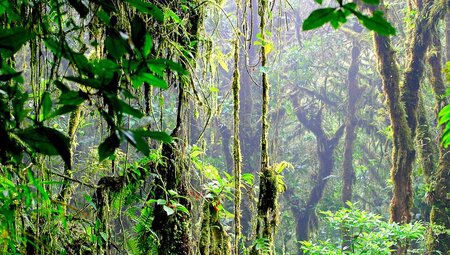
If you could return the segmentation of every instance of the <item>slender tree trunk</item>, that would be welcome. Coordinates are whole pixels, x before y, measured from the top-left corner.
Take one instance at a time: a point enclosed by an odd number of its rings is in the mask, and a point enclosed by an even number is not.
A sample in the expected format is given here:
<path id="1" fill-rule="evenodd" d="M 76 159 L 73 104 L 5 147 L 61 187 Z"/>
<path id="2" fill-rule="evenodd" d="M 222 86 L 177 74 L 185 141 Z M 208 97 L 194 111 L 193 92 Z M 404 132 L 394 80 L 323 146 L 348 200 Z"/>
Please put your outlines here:
<path id="1" fill-rule="evenodd" d="M 358 79 L 357 79 L 359 68 L 360 44 L 355 40 L 353 40 L 352 57 L 350 67 L 348 71 L 347 81 L 348 85 L 347 92 L 348 97 L 346 118 L 345 123 L 344 153 L 343 166 L 343 183 L 342 200 L 344 204 L 348 201 L 352 201 L 352 193 L 355 176 L 353 165 L 353 158 L 354 142 L 356 138 L 356 133 L 355 131 L 357 122 L 356 111 L 358 102 L 362 94 L 362 90 L 358 86 Z"/>

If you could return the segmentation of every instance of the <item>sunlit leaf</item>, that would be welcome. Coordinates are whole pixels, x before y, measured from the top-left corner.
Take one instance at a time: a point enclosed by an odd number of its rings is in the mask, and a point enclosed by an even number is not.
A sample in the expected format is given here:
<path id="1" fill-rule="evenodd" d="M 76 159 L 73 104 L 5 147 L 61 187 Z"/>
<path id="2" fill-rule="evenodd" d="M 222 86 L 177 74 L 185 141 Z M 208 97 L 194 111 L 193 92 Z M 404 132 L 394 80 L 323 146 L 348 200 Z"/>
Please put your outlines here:
<path id="1" fill-rule="evenodd" d="M 334 8 L 322 8 L 320 9 L 314 10 L 308 17 L 308 18 L 304 20 L 302 27 L 303 30 L 310 30 L 323 26 L 325 23 L 330 22 L 333 17 L 333 14 L 336 9 Z"/>

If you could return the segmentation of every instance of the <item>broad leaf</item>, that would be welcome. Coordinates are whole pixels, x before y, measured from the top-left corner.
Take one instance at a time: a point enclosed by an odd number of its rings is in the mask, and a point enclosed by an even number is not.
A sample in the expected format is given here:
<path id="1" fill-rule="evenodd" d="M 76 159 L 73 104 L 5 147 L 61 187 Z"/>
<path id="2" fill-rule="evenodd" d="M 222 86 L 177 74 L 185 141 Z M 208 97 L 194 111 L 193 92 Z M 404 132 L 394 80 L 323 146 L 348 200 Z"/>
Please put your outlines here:
<path id="1" fill-rule="evenodd" d="M 147 137 L 152 139 L 160 141 L 164 143 L 170 143 L 173 141 L 173 137 L 169 135 L 165 132 L 154 131 L 140 130 L 133 131 L 143 137 Z"/>
<path id="2" fill-rule="evenodd" d="M 116 147 L 117 149 L 120 145 L 120 140 L 115 132 L 114 132 L 108 137 L 99 145 L 98 150 L 99 156 L 99 160 L 102 161 L 107 158 L 114 154 Z"/>
<path id="3" fill-rule="evenodd" d="M 394 27 L 383 17 L 383 13 L 380 11 L 375 11 L 371 17 L 364 15 L 361 13 L 354 10 L 351 10 L 354 14 L 367 29 L 374 31 L 379 34 L 382 35 L 388 36 L 389 35 L 395 35 L 396 31 Z"/>
<path id="4" fill-rule="evenodd" d="M 151 3 L 146 2 L 139 0 L 125 0 L 125 2 L 129 2 L 128 3 L 139 11 L 145 14 L 149 14 L 154 17 L 157 21 L 162 22 L 164 21 L 164 13 L 155 5 Z"/>
<path id="5" fill-rule="evenodd" d="M 45 120 L 47 119 L 52 108 L 52 100 L 49 92 L 44 92 L 42 96 L 42 103 L 41 101 L 42 107 L 42 119 Z"/>
<path id="6" fill-rule="evenodd" d="M 132 78 L 132 83 L 134 88 L 139 88 L 144 82 L 150 85 L 151 86 L 157 87 L 162 89 L 166 89 L 169 87 L 168 86 L 167 82 L 163 79 L 156 76 L 150 73 L 141 73 L 134 75 Z"/>
<path id="7" fill-rule="evenodd" d="M 35 151 L 42 154 L 47 155 L 60 155 L 66 164 L 70 167 L 70 161 L 69 140 L 66 136 L 59 131 L 51 128 L 45 127 L 36 127 L 34 128 L 30 128 L 17 132 L 18 137 L 26 143 Z"/>
<path id="8" fill-rule="evenodd" d="M 322 8 L 314 11 L 310 14 L 308 18 L 304 20 L 302 27 L 303 30 L 311 30 L 322 26 L 326 23 L 331 21 L 334 17 L 333 13 L 334 13 L 336 9 L 334 8 Z"/>
<path id="9" fill-rule="evenodd" d="M 13 54 L 19 50 L 26 42 L 34 37 L 34 34 L 23 28 L 19 27 L 13 27 L 15 28 L 5 29 L 0 29 L 0 52 L 4 49 L 8 50 Z"/>

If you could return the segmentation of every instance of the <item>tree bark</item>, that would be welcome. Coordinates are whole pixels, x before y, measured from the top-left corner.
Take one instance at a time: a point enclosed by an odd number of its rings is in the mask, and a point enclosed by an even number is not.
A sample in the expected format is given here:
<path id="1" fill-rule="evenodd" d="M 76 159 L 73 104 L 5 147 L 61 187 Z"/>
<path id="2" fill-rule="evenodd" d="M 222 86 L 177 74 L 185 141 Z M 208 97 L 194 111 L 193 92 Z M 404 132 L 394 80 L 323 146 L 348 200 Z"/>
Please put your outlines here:
<path id="1" fill-rule="evenodd" d="M 430 219 L 430 223 L 443 226 L 448 230 L 450 227 L 450 214 L 448 211 L 450 204 L 450 180 L 450 147 L 446 149 L 439 145 L 439 157 L 437 170 L 432 176 L 430 180 L 431 187 L 431 191 L 428 195 L 431 207 Z M 448 100 L 443 96 L 446 90 L 444 81 L 442 77 L 442 65 L 441 61 L 442 57 L 442 46 L 438 35 L 438 31 L 434 29 L 433 33 L 434 35 L 432 39 L 433 47 L 430 52 L 430 55 L 428 60 L 431 67 L 431 72 L 432 76 L 431 82 L 436 101 L 435 106 L 436 118 L 438 118 L 437 114 L 444 106 L 448 104 Z M 430 227 L 427 238 L 427 246 L 428 254 L 434 254 L 438 251 L 445 253 L 450 252 L 450 236 L 445 233 L 436 233 L 434 229 Z M 441 139 L 443 132 L 444 126 L 440 126 L 438 139 Z M 447 30 L 450 23 L 447 23 Z"/>

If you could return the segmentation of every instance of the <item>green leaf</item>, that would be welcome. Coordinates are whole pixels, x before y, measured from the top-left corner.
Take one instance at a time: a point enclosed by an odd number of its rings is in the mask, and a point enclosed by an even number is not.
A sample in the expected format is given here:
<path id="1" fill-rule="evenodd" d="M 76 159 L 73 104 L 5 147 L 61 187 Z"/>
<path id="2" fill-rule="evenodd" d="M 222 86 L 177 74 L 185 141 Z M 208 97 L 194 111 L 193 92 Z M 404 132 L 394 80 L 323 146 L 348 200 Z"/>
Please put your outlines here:
<path id="1" fill-rule="evenodd" d="M 134 132 L 139 134 L 140 136 L 145 137 L 146 137 L 163 142 L 164 143 L 170 143 L 173 141 L 173 137 L 169 135 L 165 132 L 154 131 L 140 130 L 135 130 Z"/>
<path id="2" fill-rule="evenodd" d="M 330 22 L 333 17 L 333 14 L 336 9 L 337 8 L 322 8 L 314 11 L 309 15 L 307 19 L 305 19 L 303 23 L 302 27 L 303 31 L 310 30 L 323 26 L 325 23 Z"/>
<path id="3" fill-rule="evenodd" d="M 121 38 L 115 38 L 110 36 L 105 39 L 105 47 L 108 52 L 116 59 L 120 59 L 126 52 L 127 50 L 127 46 L 126 41 Z"/>
<path id="4" fill-rule="evenodd" d="M 150 85 L 151 86 L 157 87 L 162 89 L 166 89 L 169 87 L 168 86 L 167 82 L 163 79 L 156 76 L 150 73 L 141 73 L 134 75 L 132 78 L 132 83 L 134 88 L 139 88 L 144 82 Z"/>
<path id="5" fill-rule="evenodd" d="M 173 214 L 174 214 L 174 210 L 168 206 L 164 205 L 163 208 L 164 210 L 167 214 L 169 216 Z"/>
<path id="6" fill-rule="evenodd" d="M 82 85 L 96 89 L 100 89 L 102 88 L 102 84 L 98 79 L 88 78 L 76 77 L 70 76 L 66 76 L 65 79 L 71 81 L 78 83 Z"/>
<path id="7" fill-rule="evenodd" d="M 189 210 L 184 206 L 180 204 L 177 204 L 176 207 L 177 211 L 180 211 L 186 213 L 189 217 L 190 215 Z"/>
<path id="8" fill-rule="evenodd" d="M 387 36 L 390 35 L 395 35 L 396 31 L 394 27 L 383 17 L 383 13 L 380 11 L 375 11 L 371 17 L 365 15 L 359 12 L 354 10 L 350 10 L 359 20 L 367 29 L 377 32 L 378 34 Z"/>
<path id="9" fill-rule="evenodd" d="M 153 46 L 153 40 L 150 34 L 148 33 L 145 34 L 145 39 L 144 43 L 143 50 L 144 57 L 148 57 L 151 52 L 151 50 Z"/>
<path id="10" fill-rule="evenodd" d="M 146 138 L 143 136 L 138 132 L 137 132 L 130 130 L 121 130 L 121 132 L 129 143 L 139 151 L 145 155 L 149 155 L 150 151 L 147 141 L 143 138 Z"/>
<path id="11" fill-rule="evenodd" d="M 314 0 L 316 3 L 321 4 L 322 4 L 323 0 Z"/>
<path id="12" fill-rule="evenodd" d="M 17 52 L 26 42 L 34 37 L 34 34 L 29 32 L 28 30 L 20 27 L 13 27 L 15 28 L 5 29 L 0 29 L 0 52 L 4 50 L 4 49 L 8 50 L 13 54 Z"/>
<path id="13" fill-rule="evenodd" d="M 362 0 L 362 2 L 373 5 L 378 5 L 380 2 L 380 0 Z"/>
<path id="14" fill-rule="evenodd" d="M 0 75 L 0 81 L 8 81 L 16 77 L 20 76 L 22 72 L 16 72 L 12 73 L 9 73 Z"/>
<path id="15" fill-rule="evenodd" d="M 70 91 L 69 87 L 62 82 L 58 80 L 55 80 L 54 83 L 57 88 L 63 93 L 69 92 Z"/>
<path id="16" fill-rule="evenodd" d="M 47 119 L 52 108 L 52 100 L 49 92 L 44 92 L 42 96 L 42 112 L 43 120 L 45 120 Z"/>
<path id="17" fill-rule="evenodd" d="M 84 4 L 81 0 L 68 0 L 69 4 L 77 11 L 81 18 L 86 18 L 86 17 L 89 13 L 89 8 L 85 5 Z"/>
<path id="18" fill-rule="evenodd" d="M 70 156 L 69 145 L 69 139 L 63 134 L 61 132 L 51 128 L 45 127 L 33 127 L 35 128 L 30 128 L 17 132 L 18 137 L 30 146 L 35 152 L 41 153 L 45 155 L 60 155 L 66 164 L 71 168 Z"/>
<path id="19" fill-rule="evenodd" d="M 157 199 L 156 202 L 158 205 L 166 205 L 167 201 L 164 199 Z"/>
<path id="20" fill-rule="evenodd" d="M 49 119 L 65 114 L 73 111 L 77 109 L 78 107 L 78 105 L 63 105 L 50 114 L 47 119 Z"/>
<path id="21" fill-rule="evenodd" d="M 113 132 L 110 136 L 105 139 L 99 146 L 98 149 L 99 157 L 99 161 L 102 161 L 107 158 L 114 154 L 116 147 L 117 149 L 120 145 L 120 140 L 117 135 L 116 132 Z"/>
<path id="22" fill-rule="evenodd" d="M 109 14 L 102 9 L 98 10 L 96 14 L 97 16 L 104 24 L 109 25 L 110 25 L 110 18 Z"/>
<path id="23" fill-rule="evenodd" d="M 119 109 L 118 110 L 123 113 L 130 115 L 137 118 L 141 118 L 145 115 L 139 110 L 134 108 L 128 104 L 123 101 L 119 99 L 116 100 L 116 101 L 118 104 Z"/>
<path id="24" fill-rule="evenodd" d="M 133 19 L 131 25 L 131 37 L 133 42 L 136 47 L 140 49 L 144 46 L 145 38 L 146 34 L 147 34 L 146 30 L 146 26 L 142 18 L 136 15 Z"/>
<path id="25" fill-rule="evenodd" d="M 74 106 L 82 104 L 84 101 L 88 99 L 88 95 L 85 93 L 81 91 L 69 91 L 60 95 L 59 99 L 58 104 L 66 105 L 70 105 Z"/>
<path id="26" fill-rule="evenodd" d="M 162 22 L 164 21 L 164 13 L 155 5 L 151 3 L 146 2 L 139 0 L 125 0 L 125 2 L 129 2 L 128 3 L 139 11 L 145 14 L 149 14 L 154 17 L 157 21 Z"/>

